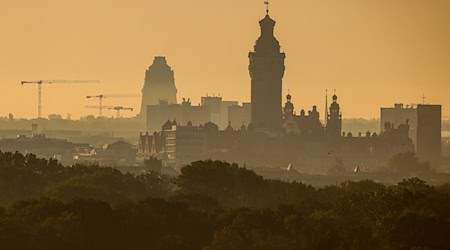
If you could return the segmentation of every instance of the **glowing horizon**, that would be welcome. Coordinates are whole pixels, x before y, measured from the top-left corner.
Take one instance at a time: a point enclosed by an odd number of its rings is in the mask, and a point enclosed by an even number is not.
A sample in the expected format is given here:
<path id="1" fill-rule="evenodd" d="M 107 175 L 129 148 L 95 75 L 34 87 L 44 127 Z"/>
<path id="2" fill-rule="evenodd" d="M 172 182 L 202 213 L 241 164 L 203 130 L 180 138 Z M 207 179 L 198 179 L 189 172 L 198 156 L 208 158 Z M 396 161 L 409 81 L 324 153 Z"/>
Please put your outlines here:
<path id="1" fill-rule="evenodd" d="M 37 86 L 20 86 L 21 80 L 50 79 L 98 79 L 102 84 L 88 84 L 43 86 L 43 116 L 71 113 L 72 118 L 99 113 L 94 109 L 85 109 L 85 105 L 97 105 L 97 100 L 86 100 L 86 95 L 111 94 L 139 94 L 144 83 L 144 74 L 155 56 L 166 56 L 169 65 L 174 69 L 179 102 L 183 97 L 190 98 L 194 104 L 200 103 L 200 96 L 219 94 L 226 100 L 250 101 L 250 79 L 248 71 L 248 55 L 259 35 L 258 21 L 264 17 L 266 7 L 263 0 L 236 1 L 226 4 L 203 0 L 192 2 L 177 0 L 164 2 L 152 0 L 105 1 L 72 0 L 66 1 L 44 0 L 39 2 L 22 0 L 3 0 L 0 7 L 4 11 L 0 17 L 0 27 L 5 33 L 0 42 L 0 66 L 3 70 L 0 76 L 5 95 L 1 100 L 0 117 L 13 113 L 15 117 L 32 118 L 37 117 Z M 344 118 L 379 118 L 379 107 L 389 107 L 397 103 L 422 103 L 422 95 L 426 95 L 426 103 L 443 104 L 443 115 L 449 118 L 450 65 L 450 2 L 443 0 L 428 1 L 410 0 L 363 2 L 356 0 L 343 0 L 338 3 L 332 0 L 307 1 L 303 0 L 287 0 L 270 2 L 270 16 L 277 21 L 275 33 L 286 55 L 286 70 L 283 86 L 283 99 L 290 88 L 296 112 L 317 105 L 323 119 L 325 89 L 337 91 Z M 105 100 L 105 105 L 118 105 L 134 108 L 133 116 L 140 111 L 140 98 Z M 105 111 L 105 115 L 114 116 L 116 111 Z M 130 113 L 122 112 L 123 117 Z"/>

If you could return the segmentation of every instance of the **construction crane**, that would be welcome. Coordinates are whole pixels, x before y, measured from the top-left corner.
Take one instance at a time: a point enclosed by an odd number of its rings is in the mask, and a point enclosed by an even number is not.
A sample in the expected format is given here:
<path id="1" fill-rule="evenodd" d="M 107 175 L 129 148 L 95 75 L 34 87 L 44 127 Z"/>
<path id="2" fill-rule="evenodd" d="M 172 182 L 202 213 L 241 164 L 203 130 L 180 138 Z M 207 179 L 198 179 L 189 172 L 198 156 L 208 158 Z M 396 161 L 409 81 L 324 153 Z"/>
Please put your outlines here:
<path id="1" fill-rule="evenodd" d="M 36 80 L 34 81 L 22 81 L 21 83 L 22 85 L 27 84 L 37 84 L 38 86 L 38 118 L 42 118 L 42 84 L 60 84 L 79 83 L 98 83 L 101 81 L 95 80 Z"/>
<path id="2" fill-rule="evenodd" d="M 110 94 L 104 95 L 106 94 L 99 94 L 101 95 L 86 96 L 87 99 L 99 98 L 99 107 L 98 105 L 99 112 L 99 117 L 102 117 L 103 115 L 103 99 L 106 98 L 118 98 L 135 97 L 139 97 L 142 95 L 134 94 Z"/>
<path id="3" fill-rule="evenodd" d="M 134 109 L 132 108 L 120 106 L 103 106 L 102 109 L 112 110 L 116 110 L 117 112 L 116 117 L 119 118 L 121 117 L 121 111 L 124 110 L 133 111 Z M 101 107 L 97 106 L 85 106 L 85 108 L 91 108 L 98 109 Z"/>

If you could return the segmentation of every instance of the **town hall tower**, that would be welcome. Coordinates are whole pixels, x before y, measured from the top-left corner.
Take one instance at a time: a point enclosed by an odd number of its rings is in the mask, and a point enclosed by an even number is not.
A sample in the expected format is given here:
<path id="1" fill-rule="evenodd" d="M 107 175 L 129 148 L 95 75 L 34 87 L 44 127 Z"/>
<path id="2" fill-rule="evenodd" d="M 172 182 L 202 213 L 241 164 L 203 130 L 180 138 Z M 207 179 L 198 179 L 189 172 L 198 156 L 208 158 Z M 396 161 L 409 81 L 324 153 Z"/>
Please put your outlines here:
<path id="1" fill-rule="evenodd" d="M 274 34 L 275 21 L 269 17 L 269 9 L 267 8 L 267 13 L 264 19 L 260 20 L 261 34 L 254 47 L 254 52 L 249 52 L 249 70 L 251 78 L 251 102 L 252 106 L 251 119 L 252 123 L 255 128 L 265 128 L 271 130 L 280 130 L 282 122 L 282 79 L 284 75 L 285 67 L 284 62 L 285 58 L 285 54 L 280 51 L 280 46 Z"/>

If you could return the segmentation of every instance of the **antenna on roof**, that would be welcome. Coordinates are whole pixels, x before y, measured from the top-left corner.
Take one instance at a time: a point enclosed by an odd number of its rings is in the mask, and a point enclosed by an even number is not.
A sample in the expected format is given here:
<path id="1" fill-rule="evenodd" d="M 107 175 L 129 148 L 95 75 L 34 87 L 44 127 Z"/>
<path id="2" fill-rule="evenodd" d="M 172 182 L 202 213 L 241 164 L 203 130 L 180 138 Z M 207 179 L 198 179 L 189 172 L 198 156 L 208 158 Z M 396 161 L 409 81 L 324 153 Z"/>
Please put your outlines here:
<path id="1" fill-rule="evenodd" d="M 265 1 L 264 3 L 266 6 L 266 13 L 269 14 L 269 3 L 270 5 L 269 1 Z"/>

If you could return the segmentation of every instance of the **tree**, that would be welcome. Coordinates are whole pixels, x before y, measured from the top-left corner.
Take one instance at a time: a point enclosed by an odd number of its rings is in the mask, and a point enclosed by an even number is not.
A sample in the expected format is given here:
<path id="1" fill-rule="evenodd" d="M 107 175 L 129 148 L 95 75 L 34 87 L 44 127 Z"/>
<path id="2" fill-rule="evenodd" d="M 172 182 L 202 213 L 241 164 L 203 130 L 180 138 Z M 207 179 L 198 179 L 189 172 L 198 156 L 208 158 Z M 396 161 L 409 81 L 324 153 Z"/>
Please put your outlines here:
<path id="1" fill-rule="evenodd" d="M 414 152 L 407 152 L 405 153 L 400 153 L 395 155 L 389 160 L 388 165 L 388 171 L 390 171 L 398 173 L 409 173 L 413 174 L 431 172 L 430 167 L 428 163 L 419 162 L 419 160 L 416 156 Z"/>
<path id="2" fill-rule="evenodd" d="M 254 172 L 243 168 L 239 168 L 237 164 L 230 164 L 226 162 L 208 160 L 210 161 L 197 161 L 181 169 L 181 175 L 176 179 L 176 183 L 182 193 L 189 194 L 198 194 L 208 196 L 218 200 L 220 204 L 227 206 L 248 206 L 255 205 L 254 199 L 258 198 L 265 189 L 266 184 L 261 176 L 256 175 Z"/>

